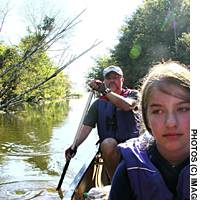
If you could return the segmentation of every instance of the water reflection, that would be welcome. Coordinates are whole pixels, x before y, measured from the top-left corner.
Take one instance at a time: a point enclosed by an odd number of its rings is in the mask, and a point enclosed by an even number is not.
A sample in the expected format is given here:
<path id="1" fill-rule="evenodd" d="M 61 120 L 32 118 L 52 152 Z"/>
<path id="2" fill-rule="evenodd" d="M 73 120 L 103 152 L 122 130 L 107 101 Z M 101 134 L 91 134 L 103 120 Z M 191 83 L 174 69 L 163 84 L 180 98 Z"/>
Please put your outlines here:
<path id="1" fill-rule="evenodd" d="M 47 104 L 47 105 L 34 106 L 27 105 L 22 108 L 23 110 L 13 113 L 8 114 L 8 113 L 0 115 L 0 167 L 1 171 L 0 180 L 0 198 L 16 199 L 16 197 L 27 197 L 25 199 L 32 198 L 41 194 L 45 187 L 42 181 L 49 179 L 49 176 L 59 176 L 58 170 L 54 169 L 49 166 L 51 162 L 52 156 L 51 157 L 50 143 L 52 137 L 53 127 L 60 127 L 68 115 L 69 109 L 69 101 L 63 101 L 63 102 Z M 34 179 L 36 179 L 38 183 L 34 184 Z M 32 191 L 33 189 L 37 192 L 36 193 Z"/>
<path id="2" fill-rule="evenodd" d="M 66 117 L 68 113 L 69 109 L 68 101 L 62 101 L 64 102 L 57 103 L 47 104 L 49 105 L 34 106 L 26 105 L 23 112 L 18 112 L 14 114 L 7 114 L 1 115 L 1 124 L 0 128 L 1 144 L 0 153 L 7 153 L 8 155 L 23 156 L 34 154 L 36 156 L 25 160 L 34 164 L 42 170 L 47 169 L 48 157 L 49 148 L 48 144 L 52 135 L 52 131 L 53 127 L 58 126 L 63 122 Z M 40 156 L 43 156 L 43 161 L 41 161 Z M 1 160 L 5 157 L 1 156 Z"/>
<path id="3" fill-rule="evenodd" d="M 8 114 L 0 114 L 0 195 L 0 199 L 16 200 L 31 199 L 60 199 L 60 197 L 55 190 L 65 163 L 64 156 L 64 149 L 72 143 L 80 118 L 83 109 L 85 104 L 85 99 L 73 99 L 73 100 L 54 103 L 46 105 L 34 106 L 27 105 L 19 112 Z M 65 186 L 64 190 L 68 189 L 65 185 L 69 184 L 72 178 L 80 166 L 80 158 L 82 158 L 85 153 L 86 148 L 84 146 L 80 147 L 80 151 L 70 164 L 71 165 L 68 170 L 63 185 Z M 89 142 L 91 143 L 92 138 Z"/>

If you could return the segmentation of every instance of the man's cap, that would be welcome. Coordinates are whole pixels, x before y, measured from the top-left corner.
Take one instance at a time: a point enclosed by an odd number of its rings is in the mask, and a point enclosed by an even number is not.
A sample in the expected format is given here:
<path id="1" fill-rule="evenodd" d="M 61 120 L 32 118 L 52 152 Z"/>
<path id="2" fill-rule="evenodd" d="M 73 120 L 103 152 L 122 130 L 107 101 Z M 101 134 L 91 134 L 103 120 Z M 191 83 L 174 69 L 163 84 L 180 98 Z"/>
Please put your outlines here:
<path id="1" fill-rule="evenodd" d="M 103 76 L 105 77 L 108 73 L 113 72 L 115 72 L 120 75 L 123 76 L 123 73 L 120 67 L 112 65 L 108 67 L 103 70 Z"/>

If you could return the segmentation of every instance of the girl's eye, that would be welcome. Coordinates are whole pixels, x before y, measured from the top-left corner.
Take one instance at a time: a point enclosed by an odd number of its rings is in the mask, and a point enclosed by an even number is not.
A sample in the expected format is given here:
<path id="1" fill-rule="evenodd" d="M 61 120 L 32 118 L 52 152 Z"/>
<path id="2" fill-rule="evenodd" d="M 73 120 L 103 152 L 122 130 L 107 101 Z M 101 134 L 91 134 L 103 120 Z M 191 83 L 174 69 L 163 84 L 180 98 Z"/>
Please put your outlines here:
<path id="1" fill-rule="evenodd" d="M 154 109 L 156 110 L 152 110 L 152 114 L 162 114 L 163 112 L 163 110 L 159 109 Z"/>
<path id="2" fill-rule="evenodd" d="M 190 107 L 186 106 L 188 107 L 183 106 L 185 107 L 179 107 L 178 110 L 180 112 L 186 112 L 190 110 Z"/>

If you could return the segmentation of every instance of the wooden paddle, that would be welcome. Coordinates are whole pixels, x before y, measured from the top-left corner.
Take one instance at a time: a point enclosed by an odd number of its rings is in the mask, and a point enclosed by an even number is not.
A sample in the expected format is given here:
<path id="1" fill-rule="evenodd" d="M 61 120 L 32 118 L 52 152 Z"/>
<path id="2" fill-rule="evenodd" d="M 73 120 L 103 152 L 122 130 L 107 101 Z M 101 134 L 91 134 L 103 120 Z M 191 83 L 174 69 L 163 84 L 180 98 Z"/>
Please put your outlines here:
<path id="1" fill-rule="evenodd" d="M 83 123 L 84 118 L 89 107 L 93 96 L 93 92 L 91 91 L 90 93 L 85 107 L 80 121 L 75 137 L 72 145 L 71 148 L 72 149 L 74 150 L 76 145 L 76 143 L 80 136 L 80 130 Z M 70 162 L 71 158 L 67 159 L 64 167 L 63 170 L 62 174 L 57 187 L 56 190 L 59 191 L 63 182 L 64 178 Z"/>

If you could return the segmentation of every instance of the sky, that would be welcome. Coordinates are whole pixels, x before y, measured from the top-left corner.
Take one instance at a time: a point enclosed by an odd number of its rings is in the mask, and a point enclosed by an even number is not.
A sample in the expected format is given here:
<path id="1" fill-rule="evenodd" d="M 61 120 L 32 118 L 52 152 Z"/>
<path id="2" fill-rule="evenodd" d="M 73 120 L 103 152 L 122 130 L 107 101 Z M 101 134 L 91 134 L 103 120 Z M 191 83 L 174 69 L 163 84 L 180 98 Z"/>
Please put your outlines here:
<path id="1" fill-rule="evenodd" d="M 24 20 L 26 5 L 32 5 L 35 7 L 43 7 L 44 11 L 49 8 L 53 8 L 56 10 L 60 10 L 60 14 L 65 17 L 72 18 L 78 14 L 85 9 L 87 10 L 82 14 L 80 18 L 81 22 L 76 26 L 73 32 L 73 35 L 70 39 L 71 53 L 74 55 L 79 53 L 87 49 L 93 44 L 95 40 L 102 41 L 102 43 L 68 67 L 65 71 L 70 77 L 72 81 L 75 88 L 82 88 L 84 81 L 84 77 L 89 69 L 94 65 L 94 58 L 108 54 L 110 49 L 112 49 L 118 41 L 117 39 L 119 35 L 119 30 L 124 23 L 125 19 L 131 15 L 135 10 L 142 2 L 142 0 L 100 0 L 48 0 L 10 0 L 11 9 L 5 23 L 4 28 L 2 32 L 4 38 L 11 43 L 17 43 L 22 36 L 24 35 L 25 31 L 25 24 Z M 1 4 L 3 2 L 7 2 L 7 0 L 0 0 Z"/>

